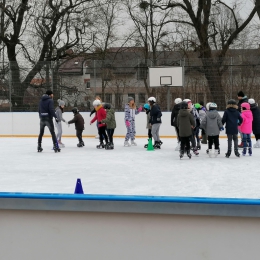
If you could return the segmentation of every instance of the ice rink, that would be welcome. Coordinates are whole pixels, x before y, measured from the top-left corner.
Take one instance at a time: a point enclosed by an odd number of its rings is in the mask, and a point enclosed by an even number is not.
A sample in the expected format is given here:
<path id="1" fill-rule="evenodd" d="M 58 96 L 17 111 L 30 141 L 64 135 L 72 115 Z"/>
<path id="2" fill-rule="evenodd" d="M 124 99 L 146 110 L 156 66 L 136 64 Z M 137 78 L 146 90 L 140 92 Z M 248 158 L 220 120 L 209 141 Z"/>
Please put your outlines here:
<path id="1" fill-rule="evenodd" d="M 66 146 L 60 153 L 55 154 L 52 149 L 52 143 L 50 138 L 43 138 L 43 153 L 36 153 L 37 138 L 0 138 L 0 159 L 1 163 L 0 174 L 0 192 L 62 193 L 74 193 L 75 186 L 77 177 L 81 179 L 85 194 L 143 195 L 171 196 L 211 197 L 234 198 L 260 198 L 260 171 L 259 167 L 260 149 L 253 149 L 253 156 L 235 157 L 233 152 L 229 159 L 225 158 L 225 153 L 227 149 L 227 142 L 225 138 L 220 139 L 221 154 L 216 158 L 209 158 L 205 151 L 208 146 L 203 144 L 199 156 L 192 156 L 191 161 L 186 157 L 179 159 L 179 153 L 174 150 L 176 146 L 176 139 L 162 139 L 163 143 L 161 150 L 151 151 L 146 151 L 143 146 L 148 140 L 136 138 L 137 146 L 123 147 L 124 138 L 114 138 L 115 150 L 96 149 L 99 140 L 92 138 L 84 138 L 85 148 L 76 148 L 77 138 L 62 138 Z"/>

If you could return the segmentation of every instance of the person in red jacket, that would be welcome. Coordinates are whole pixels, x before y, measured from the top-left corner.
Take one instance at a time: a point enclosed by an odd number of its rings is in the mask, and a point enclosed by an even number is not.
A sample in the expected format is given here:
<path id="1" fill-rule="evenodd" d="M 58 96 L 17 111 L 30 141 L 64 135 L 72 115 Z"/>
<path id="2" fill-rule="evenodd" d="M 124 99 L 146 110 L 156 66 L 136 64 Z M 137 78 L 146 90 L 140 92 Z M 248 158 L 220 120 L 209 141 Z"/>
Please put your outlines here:
<path id="1" fill-rule="evenodd" d="M 100 100 L 95 100 L 93 103 L 93 105 L 96 111 L 96 113 L 95 117 L 91 120 L 90 125 L 96 121 L 97 119 L 98 125 L 98 131 L 100 143 L 101 144 L 97 145 L 97 148 L 102 149 L 100 148 L 105 148 L 108 142 L 108 138 L 106 132 L 106 124 L 101 122 L 102 120 L 106 118 L 106 112 L 101 103 Z M 104 138 L 105 140 L 105 145 L 104 142 Z"/>

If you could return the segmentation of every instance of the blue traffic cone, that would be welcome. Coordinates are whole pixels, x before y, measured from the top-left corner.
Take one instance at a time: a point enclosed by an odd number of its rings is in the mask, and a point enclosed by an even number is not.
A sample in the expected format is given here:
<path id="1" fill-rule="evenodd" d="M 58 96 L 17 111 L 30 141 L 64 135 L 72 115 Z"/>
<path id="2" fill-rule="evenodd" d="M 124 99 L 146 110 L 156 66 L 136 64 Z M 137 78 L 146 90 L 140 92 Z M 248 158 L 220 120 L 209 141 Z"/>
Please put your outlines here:
<path id="1" fill-rule="evenodd" d="M 81 182 L 81 179 L 77 179 L 75 190 L 74 194 L 84 194 Z"/>

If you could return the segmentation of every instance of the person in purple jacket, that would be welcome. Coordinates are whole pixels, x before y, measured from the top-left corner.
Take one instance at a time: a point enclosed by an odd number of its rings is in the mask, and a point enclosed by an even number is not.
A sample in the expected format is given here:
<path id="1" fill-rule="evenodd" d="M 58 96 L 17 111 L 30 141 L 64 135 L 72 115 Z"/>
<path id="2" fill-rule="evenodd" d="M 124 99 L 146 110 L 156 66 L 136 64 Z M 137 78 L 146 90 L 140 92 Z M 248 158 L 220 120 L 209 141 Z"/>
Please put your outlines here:
<path id="1" fill-rule="evenodd" d="M 55 112 L 53 100 L 53 93 L 51 90 L 47 90 L 45 94 L 42 97 L 39 104 L 39 108 L 40 126 L 40 132 L 38 138 L 38 144 L 37 151 L 40 152 L 43 150 L 41 145 L 42 141 L 42 138 L 44 134 L 44 130 L 46 126 L 48 127 L 52 137 L 53 145 L 53 150 L 56 152 L 60 152 L 60 149 L 58 145 L 54 129 L 53 119 L 54 117 L 57 123 L 59 121 Z"/>

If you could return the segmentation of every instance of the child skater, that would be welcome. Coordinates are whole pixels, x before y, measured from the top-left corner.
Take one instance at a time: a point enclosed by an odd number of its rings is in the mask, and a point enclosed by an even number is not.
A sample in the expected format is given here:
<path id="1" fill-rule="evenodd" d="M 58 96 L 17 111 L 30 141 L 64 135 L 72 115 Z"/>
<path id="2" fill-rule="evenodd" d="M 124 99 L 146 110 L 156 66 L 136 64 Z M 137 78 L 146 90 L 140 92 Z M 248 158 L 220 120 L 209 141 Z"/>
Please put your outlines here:
<path id="1" fill-rule="evenodd" d="M 176 135 L 177 135 L 177 139 L 178 143 L 176 149 L 175 147 L 175 151 L 179 151 L 180 149 L 179 131 L 179 130 L 177 126 L 177 117 L 180 110 L 180 105 L 182 101 L 182 99 L 180 98 L 176 98 L 174 101 L 175 104 L 172 111 L 171 116 L 171 127 L 172 125 L 175 129 Z"/>
<path id="2" fill-rule="evenodd" d="M 147 99 L 150 106 L 150 119 L 149 123 L 150 123 L 152 128 L 151 131 L 154 141 L 154 148 L 156 148 L 160 149 L 162 144 L 162 142 L 160 139 L 159 132 L 162 121 L 161 120 L 162 114 L 159 106 L 156 102 L 156 98 L 155 97 L 151 97 Z"/>
<path id="3" fill-rule="evenodd" d="M 181 104 L 179 113 L 177 119 L 177 125 L 179 129 L 180 143 L 180 159 L 183 158 L 184 154 L 185 146 L 186 148 L 187 155 L 191 160 L 190 147 L 190 139 L 193 133 L 193 129 L 195 126 L 195 121 L 193 115 L 190 113 L 187 102 L 182 102 Z"/>
<path id="4" fill-rule="evenodd" d="M 142 111 L 142 107 L 139 107 L 137 110 L 133 97 L 128 97 L 128 104 L 125 105 L 125 118 L 124 118 L 127 131 L 125 138 L 124 146 L 130 147 L 131 145 L 135 146 L 137 145 L 135 142 L 135 133 L 136 135 L 135 126 L 135 115 L 140 114 L 138 113 Z M 128 143 L 129 139 L 131 139 L 131 144 Z"/>
<path id="5" fill-rule="evenodd" d="M 113 109 L 112 110 L 111 105 L 106 103 L 106 104 L 103 105 L 103 107 L 106 111 L 106 118 L 101 121 L 101 122 L 106 124 L 107 126 L 107 131 L 109 142 L 107 145 L 106 149 L 111 150 L 109 149 L 114 149 L 113 137 L 114 131 L 116 127 L 115 113 Z"/>
<path id="6" fill-rule="evenodd" d="M 65 145 L 61 142 L 62 132 L 62 125 L 61 121 L 65 122 L 66 123 L 67 123 L 65 119 L 62 116 L 63 111 L 65 104 L 65 102 L 64 101 L 59 99 L 58 102 L 58 106 L 55 110 L 56 115 L 58 120 L 56 122 L 55 120 L 55 125 L 57 129 L 57 132 L 56 137 L 60 148 L 61 147 L 65 147 Z"/>
<path id="7" fill-rule="evenodd" d="M 260 110 L 257 104 L 254 99 L 250 98 L 248 101 L 250 105 L 250 108 L 252 112 L 253 116 L 253 121 L 252 126 L 253 134 L 255 135 L 256 143 L 253 147 L 256 148 L 260 148 Z"/>
<path id="8" fill-rule="evenodd" d="M 84 143 L 82 139 L 82 133 L 84 129 L 84 124 L 85 124 L 84 120 L 77 107 L 75 107 L 72 109 L 73 115 L 74 113 L 74 118 L 72 120 L 68 121 L 68 125 L 71 124 L 75 123 L 76 135 L 79 141 L 79 144 L 78 142 L 77 147 L 83 147 L 84 145 Z"/>
<path id="9" fill-rule="evenodd" d="M 251 139 L 252 127 L 253 117 L 252 113 L 250 109 L 250 104 L 248 103 L 242 103 L 241 106 L 241 116 L 243 120 L 241 126 L 240 124 L 240 128 L 242 135 L 243 148 L 242 155 L 245 156 L 247 151 L 247 146 L 248 148 L 248 152 L 251 157 L 252 153 L 252 144 Z"/>
<path id="10" fill-rule="evenodd" d="M 101 122 L 103 121 L 102 120 L 106 118 L 106 112 L 101 103 L 100 100 L 95 100 L 93 103 L 93 105 L 96 111 L 96 113 L 95 117 L 91 120 L 90 125 L 96 121 L 97 119 L 98 125 L 98 129 L 100 144 L 96 146 L 99 149 L 105 148 L 106 145 L 107 147 L 108 142 L 108 138 L 106 132 L 106 124 Z M 105 140 L 105 145 L 104 142 L 104 138 Z"/>
<path id="11" fill-rule="evenodd" d="M 214 145 L 214 152 L 215 158 L 219 153 L 220 155 L 219 142 L 219 136 L 220 130 L 223 130 L 223 126 L 220 115 L 216 109 L 217 109 L 217 104 L 213 103 L 211 103 L 209 107 L 209 111 L 204 118 L 201 123 L 201 128 L 204 129 L 208 137 L 208 149 L 207 153 L 211 158 L 213 154 L 212 147 L 213 143 Z"/>
<path id="12" fill-rule="evenodd" d="M 236 100 L 232 99 L 228 101 L 228 103 L 227 108 L 224 113 L 222 120 L 222 124 L 224 125 L 225 123 L 226 132 L 228 140 L 228 150 L 226 154 L 225 153 L 226 158 L 229 158 L 231 154 L 232 148 L 232 139 L 234 143 L 234 152 L 237 157 L 241 157 L 238 151 L 238 125 L 240 125 L 241 124 L 243 120 L 239 113 L 237 109 Z"/>
<path id="13" fill-rule="evenodd" d="M 151 139 L 152 139 L 152 135 L 151 130 L 152 128 L 149 122 L 150 122 L 150 105 L 146 103 L 143 107 L 146 112 L 147 116 L 147 124 L 146 128 L 148 129 L 148 143 L 150 138 Z M 147 148 L 148 146 L 148 144 L 144 145 L 144 148 Z"/>

